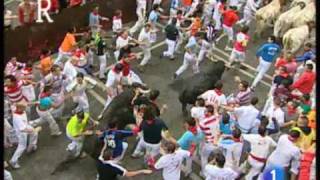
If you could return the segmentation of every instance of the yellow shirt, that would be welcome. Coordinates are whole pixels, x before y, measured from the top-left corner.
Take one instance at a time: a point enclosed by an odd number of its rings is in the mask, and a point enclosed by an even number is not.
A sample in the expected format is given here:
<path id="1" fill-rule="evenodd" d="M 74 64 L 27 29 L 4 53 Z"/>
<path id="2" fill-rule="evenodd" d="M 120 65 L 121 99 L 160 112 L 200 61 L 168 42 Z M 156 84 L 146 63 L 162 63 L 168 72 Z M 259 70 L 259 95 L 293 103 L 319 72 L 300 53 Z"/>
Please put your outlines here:
<path id="1" fill-rule="evenodd" d="M 88 123 L 89 117 L 89 113 L 84 113 L 84 118 L 80 123 L 77 117 L 77 115 L 72 116 L 67 125 L 67 134 L 73 137 L 74 137 L 82 133 L 83 133 L 83 132 L 85 128 Z"/>
<path id="2" fill-rule="evenodd" d="M 316 134 L 314 130 L 312 129 L 310 133 L 307 135 L 304 133 L 302 131 L 299 127 L 295 127 L 291 129 L 298 130 L 300 133 L 300 137 L 296 143 L 295 144 L 301 149 L 302 149 L 306 150 L 310 148 L 312 144 L 315 140 L 316 138 Z"/>

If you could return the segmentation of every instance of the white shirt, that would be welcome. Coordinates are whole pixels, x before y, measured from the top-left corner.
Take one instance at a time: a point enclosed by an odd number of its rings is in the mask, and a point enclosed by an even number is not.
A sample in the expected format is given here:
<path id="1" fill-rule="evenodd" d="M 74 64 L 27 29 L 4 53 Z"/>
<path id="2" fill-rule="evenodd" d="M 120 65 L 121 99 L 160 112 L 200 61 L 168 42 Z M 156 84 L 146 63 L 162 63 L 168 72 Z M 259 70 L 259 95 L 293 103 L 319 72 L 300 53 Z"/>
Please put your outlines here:
<path id="1" fill-rule="evenodd" d="M 8 10 L 5 11 L 4 20 L 4 26 L 8 26 L 12 24 L 12 19 L 8 18 L 12 16 L 12 11 Z"/>
<path id="2" fill-rule="evenodd" d="M 211 47 L 212 45 L 208 42 L 206 40 L 202 40 L 200 46 L 200 50 L 203 51 L 208 51 Z"/>
<path id="3" fill-rule="evenodd" d="M 250 142 L 251 148 L 251 152 L 249 153 L 259 158 L 264 158 L 265 160 L 268 156 L 272 148 L 276 147 L 277 144 L 276 143 L 272 138 L 268 136 L 264 136 L 264 137 L 258 134 L 243 134 L 242 137 L 249 142 Z"/>
<path id="4" fill-rule="evenodd" d="M 85 91 L 90 85 L 94 85 L 93 86 L 97 84 L 97 82 L 93 79 L 89 77 L 84 77 L 82 84 L 79 84 L 76 79 L 74 80 L 73 81 L 70 85 L 66 87 L 66 90 L 67 92 L 74 91 L 76 97 L 77 96 L 85 96 Z"/>
<path id="5" fill-rule="evenodd" d="M 132 38 L 128 36 L 127 40 L 126 38 L 125 40 L 122 36 L 119 36 L 116 41 L 116 49 L 118 50 L 125 46 L 129 44 L 129 40 L 132 39 Z"/>
<path id="6" fill-rule="evenodd" d="M 247 0 L 245 7 L 245 8 L 247 11 L 251 11 L 251 12 L 255 13 L 257 9 L 260 5 L 261 1 L 260 0 L 256 2 L 254 1 L 256 0 Z"/>
<path id="7" fill-rule="evenodd" d="M 185 158 L 191 158 L 190 156 L 190 152 L 185 150 L 179 149 L 174 153 L 172 154 L 167 154 L 162 156 L 156 163 L 154 167 L 157 169 L 163 169 L 162 175 L 164 180 L 180 180 L 181 168 L 182 162 L 184 159 Z"/>
<path id="8" fill-rule="evenodd" d="M 204 174 L 206 178 L 206 180 L 233 180 L 237 178 L 238 176 L 238 174 L 230 168 L 220 168 L 216 166 L 209 164 L 208 163 L 205 167 Z"/>
<path id="9" fill-rule="evenodd" d="M 186 51 L 184 55 L 184 61 L 186 61 L 190 63 L 194 62 L 195 64 L 196 59 L 196 55 L 194 53 L 190 53 Z"/>
<path id="10" fill-rule="evenodd" d="M 251 105 L 246 105 L 248 106 L 244 106 L 236 107 L 234 110 L 234 114 L 236 117 L 239 125 L 242 131 L 243 130 L 248 131 L 255 126 L 257 118 L 259 114 L 259 112 L 255 107 Z"/>
<path id="11" fill-rule="evenodd" d="M 212 105 L 216 103 L 217 101 L 218 105 L 226 105 L 227 103 L 226 96 L 223 94 L 220 95 L 220 96 L 214 91 L 216 90 L 209 90 L 199 96 L 205 100 L 205 104 L 208 105 Z"/>
<path id="12" fill-rule="evenodd" d="M 270 164 L 279 166 L 280 167 L 288 167 L 291 161 L 291 171 L 296 174 L 298 174 L 298 170 L 300 165 L 300 161 L 301 155 L 300 150 L 293 142 L 288 139 L 288 135 L 286 134 L 285 134 L 281 136 L 280 137 L 278 141 L 276 149 L 275 149 L 269 157 L 267 161 L 267 166 L 270 162 Z"/>
<path id="13" fill-rule="evenodd" d="M 229 6 L 233 6 L 238 7 L 239 5 L 239 0 L 229 0 Z"/>
<path id="14" fill-rule="evenodd" d="M 139 41 L 147 44 L 145 45 L 140 45 L 142 48 L 146 48 L 151 46 L 151 44 L 150 40 L 151 42 L 150 29 L 148 33 L 147 31 L 146 33 L 145 28 L 143 28 L 140 33 L 138 38 L 138 42 Z"/>
<path id="15" fill-rule="evenodd" d="M 116 86 L 120 83 L 121 77 L 121 73 L 116 74 L 118 73 L 116 73 L 112 70 L 111 69 L 108 73 L 106 84 L 106 87 L 116 88 Z"/>
<path id="16" fill-rule="evenodd" d="M 284 123 L 285 114 L 284 112 L 280 107 L 276 108 L 275 108 L 273 104 L 272 104 L 270 108 L 267 111 L 265 115 L 269 118 L 269 123 L 267 127 L 268 128 L 273 129 L 275 128 L 274 126 L 274 122 L 273 124 L 272 118 L 275 118 L 281 128 Z"/>
<path id="17" fill-rule="evenodd" d="M 199 120 L 204 118 L 205 117 L 205 113 L 206 109 L 205 107 L 192 107 L 190 111 L 191 111 L 191 117 Z"/>
<path id="18" fill-rule="evenodd" d="M 112 28 L 113 32 L 117 32 L 121 30 L 122 28 L 122 22 L 121 18 L 113 17 L 112 26 Z"/>
<path id="19" fill-rule="evenodd" d="M 66 77 L 70 80 L 71 80 L 75 79 L 77 75 L 77 71 L 75 67 L 71 62 L 69 59 L 65 64 L 63 71 L 63 74 L 67 76 Z"/>
<path id="20" fill-rule="evenodd" d="M 16 131 L 17 135 L 24 132 L 22 132 L 20 131 L 27 129 L 25 128 L 29 127 L 28 123 L 27 116 L 26 112 L 25 112 L 21 114 L 13 113 L 13 127 Z"/>

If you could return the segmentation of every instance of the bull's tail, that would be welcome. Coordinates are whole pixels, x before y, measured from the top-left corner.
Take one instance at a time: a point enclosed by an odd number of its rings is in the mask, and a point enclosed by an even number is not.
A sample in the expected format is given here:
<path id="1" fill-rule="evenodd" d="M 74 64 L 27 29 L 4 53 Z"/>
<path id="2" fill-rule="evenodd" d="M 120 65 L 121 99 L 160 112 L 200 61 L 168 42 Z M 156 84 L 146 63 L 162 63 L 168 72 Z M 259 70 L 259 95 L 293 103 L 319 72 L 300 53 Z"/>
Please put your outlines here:
<path id="1" fill-rule="evenodd" d="M 77 161 L 79 158 L 74 157 L 69 155 L 68 157 L 67 155 L 67 158 L 58 164 L 55 169 L 51 172 L 51 175 L 53 175 L 58 172 L 61 172 L 66 170 L 71 166 L 69 165 Z"/>

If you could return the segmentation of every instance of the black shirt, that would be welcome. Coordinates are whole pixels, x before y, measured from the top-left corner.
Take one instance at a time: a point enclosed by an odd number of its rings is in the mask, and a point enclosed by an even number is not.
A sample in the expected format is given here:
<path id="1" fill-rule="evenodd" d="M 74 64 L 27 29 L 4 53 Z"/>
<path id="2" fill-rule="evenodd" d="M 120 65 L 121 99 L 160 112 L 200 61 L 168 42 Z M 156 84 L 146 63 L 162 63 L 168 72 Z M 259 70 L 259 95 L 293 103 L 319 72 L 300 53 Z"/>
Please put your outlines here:
<path id="1" fill-rule="evenodd" d="M 110 161 L 101 161 L 99 158 L 97 161 L 97 169 L 99 177 L 99 180 L 116 180 L 118 175 L 123 176 L 125 175 L 126 170 L 122 167 L 121 166 Z"/>
<path id="2" fill-rule="evenodd" d="M 170 40 L 176 41 L 177 37 L 179 33 L 177 27 L 174 25 L 170 24 L 166 26 L 165 30 L 166 34 L 166 38 Z"/>
<path id="3" fill-rule="evenodd" d="M 164 121 L 157 117 L 158 118 L 155 118 L 153 122 L 150 125 L 147 120 L 146 122 L 145 120 L 141 122 L 140 128 L 143 132 L 143 137 L 145 142 L 152 144 L 156 144 L 160 143 L 160 142 L 162 138 L 161 134 L 162 130 L 167 130 L 168 128 Z"/>
<path id="4" fill-rule="evenodd" d="M 105 40 L 104 42 L 101 38 L 97 43 L 97 56 L 103 56 L 105 52 L 106 45 Z"/>

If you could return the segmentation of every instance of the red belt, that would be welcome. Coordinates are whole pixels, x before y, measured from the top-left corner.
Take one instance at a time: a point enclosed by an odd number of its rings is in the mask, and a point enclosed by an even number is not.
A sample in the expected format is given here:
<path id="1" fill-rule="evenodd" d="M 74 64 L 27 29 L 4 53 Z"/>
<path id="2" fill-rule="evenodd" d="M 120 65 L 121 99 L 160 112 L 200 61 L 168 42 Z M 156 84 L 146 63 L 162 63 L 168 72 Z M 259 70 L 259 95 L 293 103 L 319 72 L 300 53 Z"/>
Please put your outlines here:
<path id="1" fill-rule="evenodd" d="M 264 158 L 260 158 L 255 156 L 250 153 L 249 155 L 255 160 L 261 162 L 265 163 L 267 159 Z"/>

